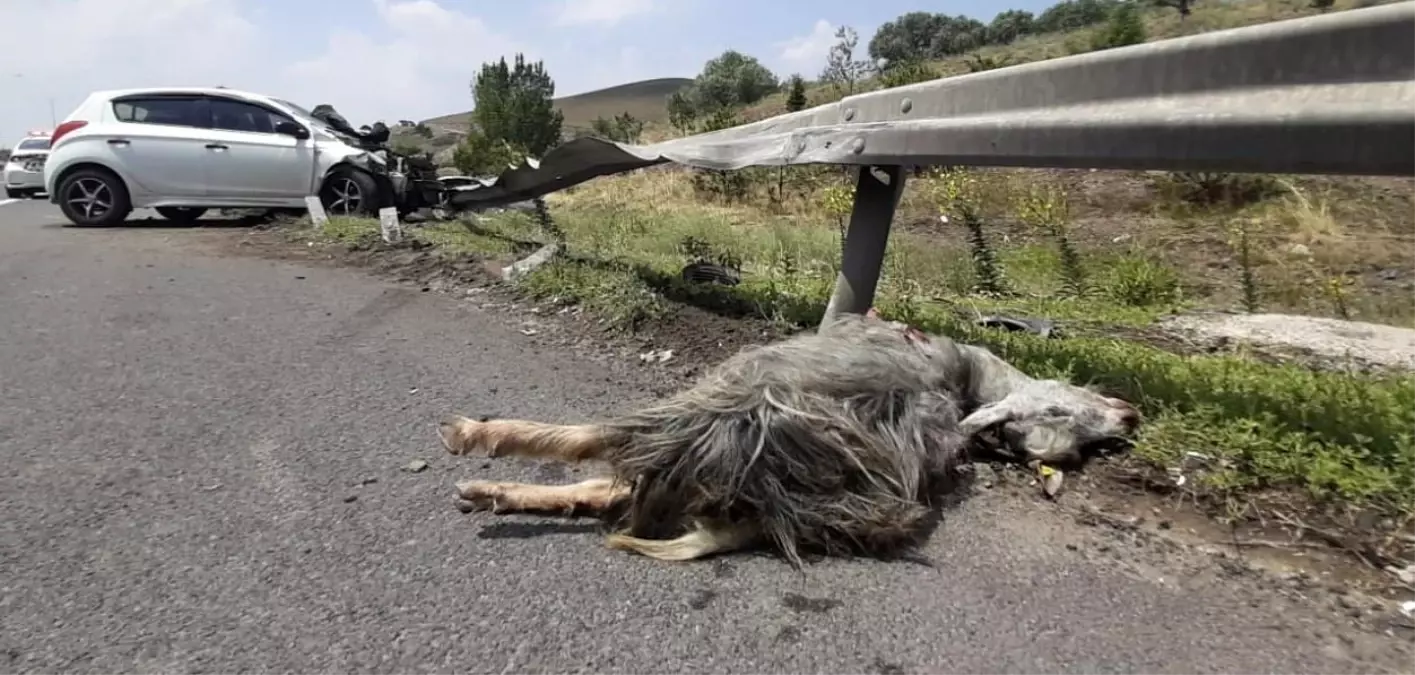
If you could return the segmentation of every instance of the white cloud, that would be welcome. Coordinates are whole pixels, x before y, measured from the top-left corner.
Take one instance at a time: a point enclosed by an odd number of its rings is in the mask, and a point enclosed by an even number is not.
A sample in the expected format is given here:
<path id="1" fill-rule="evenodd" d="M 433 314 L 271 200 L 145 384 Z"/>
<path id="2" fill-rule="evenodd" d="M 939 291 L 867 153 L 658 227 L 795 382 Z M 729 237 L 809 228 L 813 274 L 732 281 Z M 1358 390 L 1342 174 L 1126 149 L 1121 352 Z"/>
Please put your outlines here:
<path id="1" fill-rule="evenodd" d="M 560 27 L 595 25 L 602 27 L 611 27 L 632 16 L 648 13 L 656 9 L 654 0 L 561 0 L 551 8 L 554 24 Z"/>
<path id="2" fill-rule="evenodd" d="M 0 147 L 9 146 L 29 129 L 48 127 L 50 98 L 60 120 L 93 90 L 148 86 L 221 85 L 277 95 L 307 106 L 331 103 L 356 125 L 376 120 L 419 119 L 470 109 L 469 81 L 481 63 L 520 52 L 530 59 L 545 59 L 561 94 L 619 84 L 652 75 L 641 52 L 619 45 L 604 55 L 559 47 L 562 54 L 502 32 L 474 14 L 458 11 L 437 0 L 360 0 L 373 8 L 379 24 L 366 30 L 328 28 L 312 42 L 299 43 L 290 36 L 308 32 L 267 28 L 280 17 L 263 15 L 247 0 L 0 0 L 0 26 L 6 26 L 6 54 L 31 55 L 0 66 Z M 649 7 L 647 0 L 582 0 L 574 13 L 581 21 L 611 22 Z"/>
<path id="3" fill-rule="evenodd" d="M 778 59 L 783 69 L 789 72 L 800 73 L 807 77 L 812 77 L 824 67 L 830 48 L 837 42 L 835 35 L 837 28 L 825 19 L 818 19 L 808 34 L 791 38 L 776 45 L 779 49 Z"/>
<path id="4" fill-rule="evenodd" d="M 476 17 L 442 7 L 433 0 L 373 0 L 390 38 L 380 41 L 359 32 L 344 30 L 333 31 L 321 55 L 293 63 L 281 69 L 280 89 L 286 97 L 308 107 L 329 102 L 354 123 L 380 118 L 391 121 L 392 117 L 418 119 L 471 108 L 469 83 L 479 64 L 519 52 L 534 60 L 538 56 L 532 47 L 494 32 L 485 22 Z"/>
<path id="5" fill-rule="evenodd" d="M 0 74 L 0 145 L 9 145 L 29 128 L 49 126 L 49 102 L 52 98 L 56 116 L 61 119 L 92 90 L 154 84 L 216 85 L 243 72 L 247 64 L 230 56 L 243 53 L 258 40 L 258 30 L 232 0 L 54 0 L 47 2 L 0 2 L 0 25 L 5 27 L 6 54 L 27 56 L 8 60 Z"/>

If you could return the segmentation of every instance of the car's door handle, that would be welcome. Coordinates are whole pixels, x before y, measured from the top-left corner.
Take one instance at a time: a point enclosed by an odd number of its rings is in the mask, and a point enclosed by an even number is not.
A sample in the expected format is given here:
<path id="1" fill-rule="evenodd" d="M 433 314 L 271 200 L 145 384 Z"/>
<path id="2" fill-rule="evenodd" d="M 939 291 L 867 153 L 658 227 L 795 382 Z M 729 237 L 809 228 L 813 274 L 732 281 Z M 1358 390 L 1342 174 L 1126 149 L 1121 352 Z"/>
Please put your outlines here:
<path id="1" fill-rule="evenodd" d="M 130 141 L 126 139 L 108 139 L 107 142 L 108 144 L 113 145 L 125 146 L 130 145 Z"/>
<path id="2" fill-rule="evenodd" d="M 228 145 L 217 143 L 209 143 L 204 146 L 208 149 L 217 149 L 222 150 L 229 149 Z"/>

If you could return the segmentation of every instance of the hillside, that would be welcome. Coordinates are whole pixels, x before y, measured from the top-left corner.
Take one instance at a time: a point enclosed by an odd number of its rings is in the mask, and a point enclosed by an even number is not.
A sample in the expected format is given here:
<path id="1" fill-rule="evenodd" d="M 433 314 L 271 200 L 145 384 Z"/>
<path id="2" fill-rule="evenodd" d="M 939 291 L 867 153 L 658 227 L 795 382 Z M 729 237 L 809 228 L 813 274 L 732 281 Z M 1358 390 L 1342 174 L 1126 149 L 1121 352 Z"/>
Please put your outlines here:
<path id="1" fill-rule="evenodd" d="M 666 100 L 668 96 L 690 84 L 693 80 L 686 78 L 661 78 L 641 81 L 555 99 L 554 104 L 564 115 L 564 125 L 566 129 L 589 127 L 591 121 L 598 117 L 609 118 L 625 112 L 647 122 L 660 122 L 667 118 Z M 437 129 L 465 129 L 471 111 L 467 111 L 428 119 L 423 122 Z"/>
<path id="2" fill-rule="evenodd" d="M 1415 543 L 1395 538 L 1415 511 L 1415 459 L 1407 431 L 1415 424 L 1415 377 L 1362 355 L 1375 352 L 1322 337 L 1322 324 L 1357 336 L 1415 326 L 1415 178 L 968 168 L 913 175 L 903 188 L 875 307 L 930 332 L 989 347 L 1035 376 L 1074 376 L 1140 405 L 1148 421 L 1129 458 L 1096 473 L 1096 486 L 1112 485 L 1123 511 L 1139 485 L 1156 490 L 1167 502 L 1223 518 L 1224 539 L 1246 526 L 1268 541 L 1270 522 L 1306 523 L 1315 531 L 1342 532 L 1347 550 L 1381 551 L 1379 560 L 1409 560 Z M 798 166 L 737 171 L 731 180 L 668 166 L 598 179 L 546 197 L 569 251 L 513 284 L 520 293 L 554 307 L 572 303 L 605 330 L 619 329 L 693 367 L 723 358 L 739 345 L 818 324 L 840 267 L 841 233 L 851 207 L 852 186 L 835 167 Z M 453 257 L 471 256 L 503 267 L 546 241 L 547 233 L 526 214 L 506 213 L 419 228 L 415 235 Z M 1148 9 L 1140 17 L 1151 41 L 1316 14 L 1311 0 L 1199 0 L 1184 19 L 1171 8 Z M 1096 27 L 1029 36 L 927 64 L 936 77 L 1052 58 L 1089 50 Z M 664 97 L 684 79 L 668 86 L 639 83 L 563 99 L 568 125 L 624 110 L 650 121 L 645 143 L 677 136 L 665 119 Z M 975 324 L 986 315 L 1046 318 L 1060 323 L 1065 340 L 998 331 Z M 735 285 L 687 285 L 683 266 L 704 261 L 740 267 Z M 740 112 L 744 122 L 783 112 L 785 95 L 777 93 Z M 813 82 L 807 92 L 811 106 L 836 100 L 842 93 Z M 1333 13 L 1389 0 L 1334 0 Z M 378 222 L 369 220 L 353 236 L 377 240 Z M 971 203 L 974 222 L 962 227 L 958 203 Z M 1320 542 L 1280 537 L 1310 553 Z M 856 92 L 882 85 L 867 80 Z"/>

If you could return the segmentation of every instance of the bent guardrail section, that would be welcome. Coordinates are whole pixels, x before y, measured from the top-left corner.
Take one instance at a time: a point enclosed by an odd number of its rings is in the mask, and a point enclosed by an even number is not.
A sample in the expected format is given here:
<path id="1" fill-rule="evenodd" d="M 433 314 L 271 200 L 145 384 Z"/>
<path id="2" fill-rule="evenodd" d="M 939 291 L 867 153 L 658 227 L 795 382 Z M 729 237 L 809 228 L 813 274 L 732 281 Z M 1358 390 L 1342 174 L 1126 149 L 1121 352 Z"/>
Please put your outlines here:
<path id="1" fill-rule="evenodd" d="M 1388 175 L 1415 175 L 1415 5 L 1414 1 L 1203 34 L 1026 64 L 852 96 L 838 102 L 720 131 L 640 147 L 589 138 L 573 140 L 495 178 L 456 189 L 450 197 L 452 206 L 475 209 L 533 198 L 599 177 L 668 162 L 711 169 L 822 163 L 884 167 L 860 172 L 841 278 L 827 313 L 864 311 L 872 299 L 889 225 L 904 178 L 901 166 L 944 165 Z"/>

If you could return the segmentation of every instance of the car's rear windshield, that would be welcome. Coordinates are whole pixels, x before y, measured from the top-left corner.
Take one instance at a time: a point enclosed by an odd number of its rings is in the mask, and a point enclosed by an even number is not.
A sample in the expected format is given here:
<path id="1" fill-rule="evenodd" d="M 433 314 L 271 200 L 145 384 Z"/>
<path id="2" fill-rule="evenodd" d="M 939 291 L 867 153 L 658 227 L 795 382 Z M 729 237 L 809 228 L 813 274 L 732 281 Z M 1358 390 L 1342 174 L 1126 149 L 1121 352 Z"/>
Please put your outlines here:
<path id="1" fill-rule="evenodd" d="M 16 151 L 29 150 L 48 150 L 51 144 L 49 138 L 27 138 L 20 141 L 15 149 Z"/>

